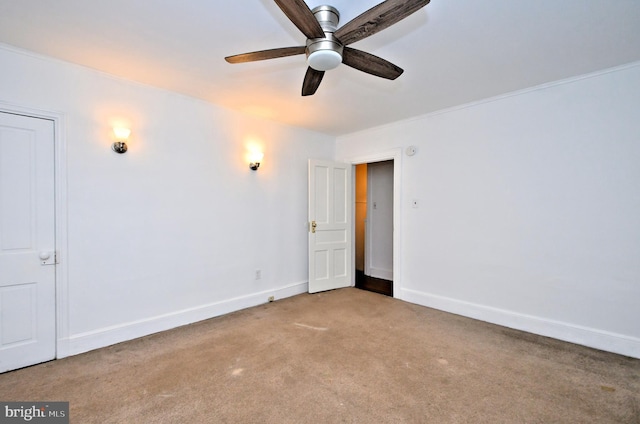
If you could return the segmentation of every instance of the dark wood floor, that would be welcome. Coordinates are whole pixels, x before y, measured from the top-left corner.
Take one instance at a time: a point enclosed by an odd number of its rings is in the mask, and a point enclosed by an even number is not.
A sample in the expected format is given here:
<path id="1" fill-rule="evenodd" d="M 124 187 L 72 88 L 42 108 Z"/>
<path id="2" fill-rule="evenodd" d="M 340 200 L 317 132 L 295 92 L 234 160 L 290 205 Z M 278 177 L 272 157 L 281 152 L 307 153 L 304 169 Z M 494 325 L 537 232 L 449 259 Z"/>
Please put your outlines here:
<path id="1" fill-rule="evenodd" d="M 365 275 L 363 271 L 356 270 L 356 282 L 355 287 L 361 289 L 374 292 L 385 295 L 389 296 L 393 296 L 393 282 L 386 280 L 373 277 Z"/>

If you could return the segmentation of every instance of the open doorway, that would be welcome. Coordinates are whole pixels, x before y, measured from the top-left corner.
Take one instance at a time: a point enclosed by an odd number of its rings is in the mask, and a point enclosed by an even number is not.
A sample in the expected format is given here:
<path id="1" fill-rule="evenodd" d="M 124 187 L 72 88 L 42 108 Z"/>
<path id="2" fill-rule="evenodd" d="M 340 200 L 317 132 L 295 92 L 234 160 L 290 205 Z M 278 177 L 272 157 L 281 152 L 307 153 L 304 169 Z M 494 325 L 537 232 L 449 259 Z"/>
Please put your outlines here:
<path id="1" fill-rule="evenodd" d="M 393 296 L 393 225 L 394 203 L 394 160 L 389 160 L 359 164 L 355 168 L 355 270 L 356 276 L 355 287 L 390 296 Z"/>

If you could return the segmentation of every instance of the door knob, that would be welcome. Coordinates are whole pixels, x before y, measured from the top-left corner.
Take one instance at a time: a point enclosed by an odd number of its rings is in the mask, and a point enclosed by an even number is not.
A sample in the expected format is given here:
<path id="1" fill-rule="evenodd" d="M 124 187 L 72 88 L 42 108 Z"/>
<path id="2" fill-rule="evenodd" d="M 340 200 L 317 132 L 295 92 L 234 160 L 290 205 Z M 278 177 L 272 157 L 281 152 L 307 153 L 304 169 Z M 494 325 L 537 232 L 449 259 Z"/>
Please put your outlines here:
<path id="1" fill-rule="evenodd" d="M 311 224 L 311 231 L 312 233 L 316 233 L 316 229 L 317 225 L 316 221 L 312 221 Z"/>
<path id="2" fill-rule="evenodd" d="M 39 254 L 39 258 L 42 266 L 43 265 L 54 265 L 56 262 L 56 257 L 55 252 L 51 251 L 42 251 Z"/>

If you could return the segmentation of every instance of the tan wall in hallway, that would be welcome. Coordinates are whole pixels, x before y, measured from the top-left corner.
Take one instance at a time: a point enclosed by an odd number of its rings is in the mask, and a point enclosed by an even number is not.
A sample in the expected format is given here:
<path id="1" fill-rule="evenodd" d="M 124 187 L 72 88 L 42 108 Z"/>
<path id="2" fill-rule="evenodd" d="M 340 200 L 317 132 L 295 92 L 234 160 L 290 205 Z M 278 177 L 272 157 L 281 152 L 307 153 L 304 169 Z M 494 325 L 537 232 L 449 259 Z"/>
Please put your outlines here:
<path id="1" fill-rule="evenodd" d="M 355 201 L 356 221 L 355 228 L 356 236 L 355 247 L 356 251 L 355 256 L 355 264 L 356 270 L 364 271 L 365 225 L 367 206 L 367 164 L 361 164 L 356 166 L 356 188 Z"/>

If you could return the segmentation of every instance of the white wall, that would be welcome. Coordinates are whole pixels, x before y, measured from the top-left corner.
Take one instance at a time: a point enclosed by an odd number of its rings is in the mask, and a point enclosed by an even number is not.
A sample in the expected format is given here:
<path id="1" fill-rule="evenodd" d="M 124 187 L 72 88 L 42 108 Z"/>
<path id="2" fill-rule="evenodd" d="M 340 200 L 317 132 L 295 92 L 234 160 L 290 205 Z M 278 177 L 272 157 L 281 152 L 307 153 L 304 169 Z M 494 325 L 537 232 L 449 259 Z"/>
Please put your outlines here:
<path id="1" fill-rule="evenodd" d="M 267 301 L 271 294 L 278 298 L 307 291 L 307 158 L 333 158 L 335 138 L 255 119 L 176 94 L 114 78 L 80 67 L 0 46 L 0 108 L 19 106 L 57 112 L 64 126 L 60 145 L 66 144 L 66 188 L 65 221 L 67 246 L 61 246 L 64 281 L 58 281 L 61 302 L 58 355 L 62 357 Z M 111 151 L 111 125 L 124 121 L 132 130 L 128 153 L 121 156 Z M 259 144 L 265 153 L 262 165 L 256 173 L 248 169 L 247 144 Z M 261 269 L 262 279 L 254 280 L 256 270 Z"/>
<path id="2" fill-rule="evenodd" d="M 417 146 L 417 154 L 402 161 L 402 260 L 399 298 L 492 322 L 640 358 L 640 62 L 609 71 L 539 87 L 490 100 L 338 138 L 335 157 L 346 160 L 409 145 Z M 419 199 L 419 209 L 411 208 L 412 199 Z"/>

